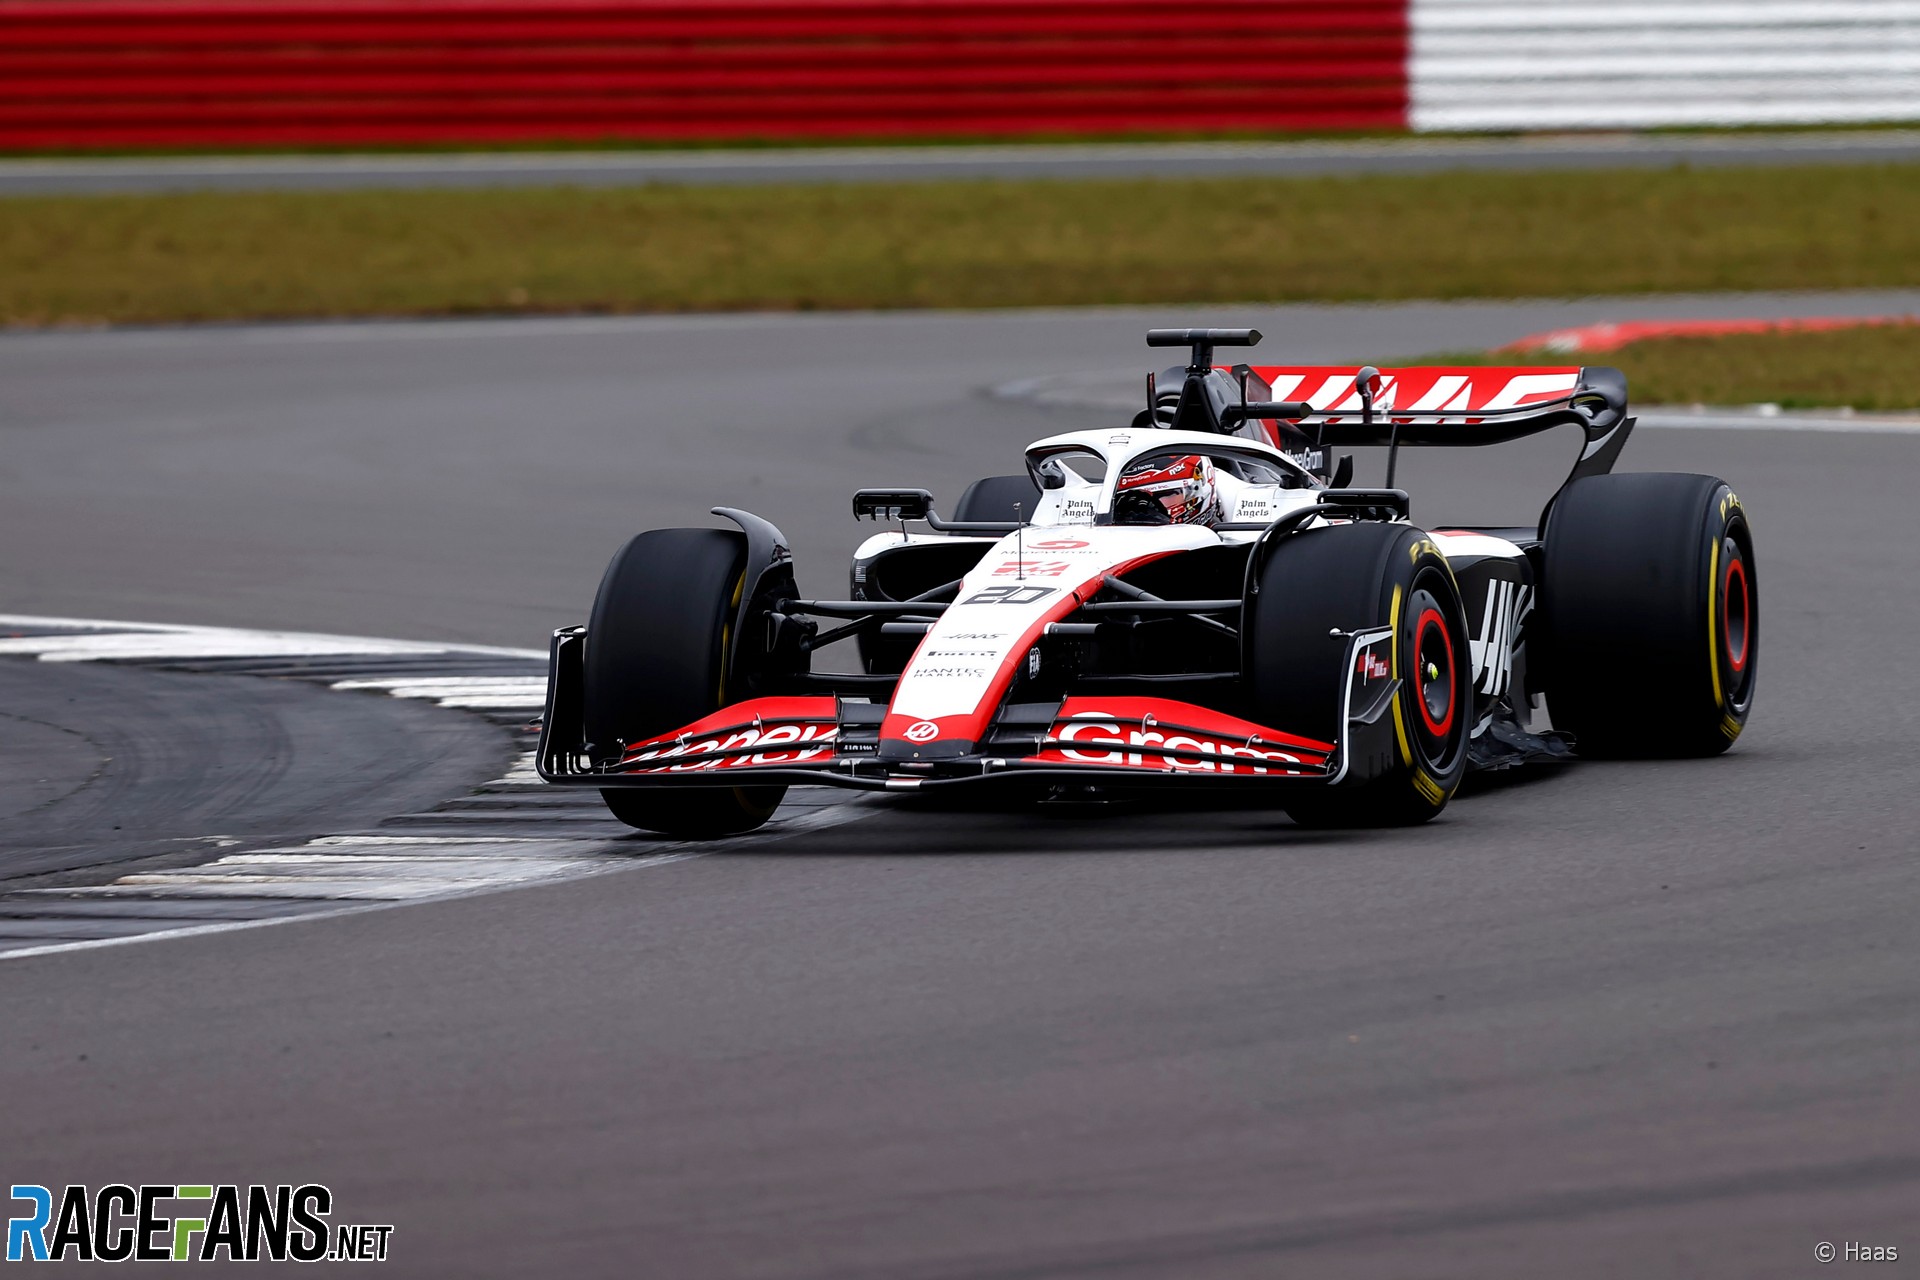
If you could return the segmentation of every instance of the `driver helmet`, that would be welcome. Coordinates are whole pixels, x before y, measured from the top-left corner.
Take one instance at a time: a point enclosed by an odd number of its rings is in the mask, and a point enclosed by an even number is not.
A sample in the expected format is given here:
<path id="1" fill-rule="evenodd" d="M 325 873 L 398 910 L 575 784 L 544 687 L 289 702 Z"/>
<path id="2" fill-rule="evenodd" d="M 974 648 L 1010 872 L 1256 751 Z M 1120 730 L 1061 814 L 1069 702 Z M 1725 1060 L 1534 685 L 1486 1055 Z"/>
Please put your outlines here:
<path id="1" fill-rule="evenodd" d="M 1116 486 L 1114 512 L 1117 524 L 1214 524 L 1221 510 L 1213 460 L 1203 455 L 1185 455 L 1169 460 L 1138 463 L 1123 472 Z"/>

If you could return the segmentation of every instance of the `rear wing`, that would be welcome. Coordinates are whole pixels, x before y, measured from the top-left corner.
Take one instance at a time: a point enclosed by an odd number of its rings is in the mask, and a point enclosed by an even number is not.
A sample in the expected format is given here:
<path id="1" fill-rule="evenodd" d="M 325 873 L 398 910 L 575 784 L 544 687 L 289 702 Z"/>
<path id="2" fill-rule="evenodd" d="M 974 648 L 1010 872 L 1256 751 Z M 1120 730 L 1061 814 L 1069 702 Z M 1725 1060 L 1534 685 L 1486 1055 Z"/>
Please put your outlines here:
<path id="1" fill-rule="evenodd" d="M 1603 422 L 1610 426 L 1626 415 L 1627 382 L 1618 369 L 1603 367 L 1425 367 L 1380 369 L 1374 383 L 1372 413 L 1368 415 L 1357 383 L 1358 367 L 1261 367 L 1250 370 L 1268 384 L 1271 400 L 1312 408 L 1299 421 L 1318 426 L 1323 444 L 1389 445 L 1396 425 L 1399 443 L 1411 445 L 1491 444 L 1522 437 L 1554 426 Z"/>
<path id="2" fill-rule="evenodd" d="M 1612 367 L 1419 367 L 1379 369 L 1367 397 L 1359 384 L 1361 368 L 1336 366 L 1254 366 L 1247 372 L 1267 385 L 1270 400 L 1235 406 L 1226 416 L 1234 420 L 1263 420 L 1277 445 L 1294 453 L 1340 446 L 1478 446 L 1513 440 L 1560 426 L 1578 426 L 1587 438 L 1568 481 L 1610 471 L 1631 430 L 1625 375 Z"/>

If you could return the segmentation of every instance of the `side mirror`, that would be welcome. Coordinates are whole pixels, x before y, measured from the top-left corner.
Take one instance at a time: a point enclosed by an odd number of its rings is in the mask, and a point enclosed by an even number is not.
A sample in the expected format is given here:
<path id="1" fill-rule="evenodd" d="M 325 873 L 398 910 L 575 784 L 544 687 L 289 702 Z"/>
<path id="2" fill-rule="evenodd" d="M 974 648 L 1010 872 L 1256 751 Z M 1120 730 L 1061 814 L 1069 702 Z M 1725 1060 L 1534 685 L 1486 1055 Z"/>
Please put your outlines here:
<path id="1" fill-rule="evenodd" d="M 929 491 L 921 489 L 875 489 L 858 490 L 851 501 L 855 518 L 891 521 L 925 520 L 933 509 L 933 498 Z"/>
<path id="2" fill-rule="evenodd" d="M 1348 487 L 1351 483 L 1354 470 L 1354 464 L 1353 455 L 1348 454 L 1340 457 L 1330 482 L 1330 488 L 1341 489 Z"/>

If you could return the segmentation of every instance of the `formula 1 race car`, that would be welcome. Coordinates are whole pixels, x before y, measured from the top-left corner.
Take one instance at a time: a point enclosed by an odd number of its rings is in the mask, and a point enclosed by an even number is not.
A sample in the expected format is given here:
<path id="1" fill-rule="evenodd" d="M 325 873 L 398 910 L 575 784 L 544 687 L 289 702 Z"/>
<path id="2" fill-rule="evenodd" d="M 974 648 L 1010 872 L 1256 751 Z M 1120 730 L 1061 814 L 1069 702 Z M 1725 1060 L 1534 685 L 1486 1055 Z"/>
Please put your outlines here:
<path id="1" fill-rule="evenodd" d="M 1188 365 L 1148 378 L 1145 405 L 1128 425 L 1047 437 L 1027 448 L 1024 473 L 976 481 L 944 520 L 925 489 L 863 489 L 852 497 L 855 516 L 899 523 L 858 547 L 848 599 L 801 599 L 786 538 L 768 522 L 732 507 L 713 510 L 739 527 L 641 532 L 612 559 L 586 626 L 556 631 L 538 769 L 548 782 L 599 788 L 613 813 L 631 826 L 692 839 L 747 832 L 767 820 L 789 786 L 810 783 L 889 791 L 1006 787 L 1039 798 L 1079 798 L 1160 788 L 1267 789 L 1301 825 L 1390 825 L 1420 822 L 1440 813 L 1468 771 L 1583 755 L 1688 756 L 1722 752 L 1747 722 L 1756 686 L 1758 600 L 1751 529 L 1737 496 L 1718 478 L 1680 474 L 1609 474 L 1631 430 L 1624 375 L 1612 368 L 1214 367 L 1214 348 L 1258 343 L 1257 330 L 1152 330 L 1150 345 L 1191 347 Z M 1490 445 L 1562 425 L 1579 429 L 1584 447 L 1535 528 L 1416 527 L 1393 477 L 1400 446 Z M 1344 445 L 1388 448 L 1386 488 L 1354 488 Z M 816 653 L 845 641 L 858 652 L 857 673 L 818 669 Z"/>

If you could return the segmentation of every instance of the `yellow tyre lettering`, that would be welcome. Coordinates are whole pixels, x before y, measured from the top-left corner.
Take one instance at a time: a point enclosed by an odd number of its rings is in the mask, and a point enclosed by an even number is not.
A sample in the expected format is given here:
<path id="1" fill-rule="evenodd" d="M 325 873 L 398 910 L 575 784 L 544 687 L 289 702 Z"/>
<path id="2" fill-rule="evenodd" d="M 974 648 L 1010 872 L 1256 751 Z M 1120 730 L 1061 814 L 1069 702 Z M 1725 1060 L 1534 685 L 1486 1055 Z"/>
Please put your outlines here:
<path id="1" fill-rule="evenodd" d="M 1723 694 L 1718 661 L 1719 652 L 1716 629 L 1717 615 L 1719 611 L 1719 595 L 1718 554 L 1722 544 L 1717 537 L 1710 550 L 1708 629 L 1709 663 L 1715 706 L 1725 709 L 1725 699 Z"/>
<path id="2" fill-rule="evenodd" d="M 1401 637 L 1399 625 L 1403 596 L 1403 587 L 1395 585 L 1390 612 L 1390 624 L 1392 640 L 1390 677 L 1396 681 L 1400 679 L 1401 669 Z M 1403 717 L 1401 696 L 1397 693 L 1392 700 L 1391 707 L 1396 737 L 1403 764 L 1409 765 L 1413 764 L 1413 756 Z"/>
<path id="3" fill-rule="evenodd" d="M 1450 562 L 1430 539 L 1418 539 L 1410 547 L 1410 561 L 1417 570 L 1423 555 L 1430 555 L 1444 569 L 1458 592 L 1458 581 Z"/>

